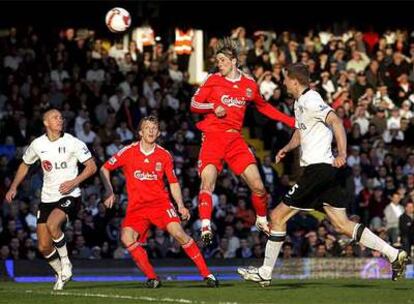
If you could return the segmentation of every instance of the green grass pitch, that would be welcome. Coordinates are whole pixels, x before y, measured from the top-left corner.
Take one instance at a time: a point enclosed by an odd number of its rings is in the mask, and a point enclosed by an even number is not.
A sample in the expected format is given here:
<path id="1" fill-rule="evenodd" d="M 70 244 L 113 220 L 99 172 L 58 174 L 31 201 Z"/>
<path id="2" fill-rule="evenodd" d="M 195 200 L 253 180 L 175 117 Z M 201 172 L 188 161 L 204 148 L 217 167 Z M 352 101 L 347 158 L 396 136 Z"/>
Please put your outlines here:
<path id="1" fill-rule="evenodd" d="M 203 282 L 163 282 L 163 286 L 159 289 L 150 289 L 144 288 L 142 283 L 88 283 L 70 282 L 63 292 L 51 292 L 51 283 L 40 283 L 36 284 L 0 282 L 0 303 L 17 304 L 25 303 L 34 304 L 41 304 L 54 303 L 59 304 L 74 303 L 79 304 L 126 303 L 185 303 L 189 304 L 216 303 L 227 304 L 250 303 L 270 303 L 339 304 L 356 303 L 360 304 L 376 303 L 380 304 L 385 303 L 414 304 L 414 280 L 403 280 L 396 282 L 385 280 L 326 279 L 322 280 L 274 280 L 269 288 L 263 288 L 254 283 L 238 281 L 224 281 L 219 288 L 213 289 L 207 288 Z"/>

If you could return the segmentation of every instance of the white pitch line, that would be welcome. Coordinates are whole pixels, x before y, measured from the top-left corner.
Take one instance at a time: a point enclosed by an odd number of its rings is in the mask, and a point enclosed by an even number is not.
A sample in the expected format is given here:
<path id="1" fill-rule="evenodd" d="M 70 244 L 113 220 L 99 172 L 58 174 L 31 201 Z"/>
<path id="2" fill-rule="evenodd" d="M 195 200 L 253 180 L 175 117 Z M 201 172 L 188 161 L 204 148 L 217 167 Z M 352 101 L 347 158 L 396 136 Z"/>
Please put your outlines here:
<path id="1" fill-rule="evenodd" d="M 134 297 L 136 296 L 120 295 L 111 294 L 93 293 L 83 293 L 58 291 L 46 292 L 41 292 L 30 290 L 26 290 L 26 293 L 41 294 L 45 295 L 60 296 L 74 296 L 85 297 L 106 298 L 117 299 L 138 300 L 152 302 L 164 302 L 175 303 L 198 304 L 205 304 L 205 302 L 194 301 L 186 299 L 161 298 L 156 298 L 144 296 Z"/>
<path id="2" fill-rule="evenodd" d="M 46 295 L 57 296 L 75 296 L 82 297 L 105 298 L 116 299 L 133 300 L 137 300 L 151 302 L 161 302 L 174 303 L 197 304 L 206 304 L 210 302 L 193 300 L 178 298 L 179 299 L 169 298 L 157 298 L 145 296 L 138 296 L 140 297 L 125 295 L 108 294 L 96 293 L 87 293 L 89 292 L 81 293 L 77 292 L 57 291 L 43 292 L 41 291 L 25 290 L 26 293 Z M 242 304 L 237 302 L 226 302 L 220 301 L 213 303 L 220 304 Z M 265 303 L 255 303 L 258 304 L 267 304 Z"/>
<path id="3" fill-rule="evenodd" d="M 72 296 L 87 297 L 106 298 L 117 299 L 136 300 L 152 302 L 163 302 L 174 303 L 197 304 L 208 304 L 204 301 L 198 301 L 179 298 L 180 299 L 168 298 L 156 298 L 145 296 L 139 296 L 139 297 L 124 295 L 109 294 L 95 293 L 84 293 L 72 292 L 60 291 L 42 292 L 30 290 L 26 290 L 26 293 L 42 294 L 46 295 L 59 296 Z M 216 304 L 240 304 L 237 302 L 221 302 L 221 301 Z"/>

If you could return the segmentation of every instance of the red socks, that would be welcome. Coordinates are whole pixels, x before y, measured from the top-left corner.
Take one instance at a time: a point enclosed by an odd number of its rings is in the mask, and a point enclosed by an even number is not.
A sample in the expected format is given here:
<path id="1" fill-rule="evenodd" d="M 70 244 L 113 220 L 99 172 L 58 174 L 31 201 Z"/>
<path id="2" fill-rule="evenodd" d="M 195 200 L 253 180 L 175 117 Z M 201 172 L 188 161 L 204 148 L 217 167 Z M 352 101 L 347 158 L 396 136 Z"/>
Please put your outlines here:
<path id="1" fill-rule="evenodd" d="M 257 216 L 266 216 L 267 214 L 267 201 L 268 203 L 267 193 L 263 194 L 265 195 L 260 196 L 254 193 L 252 193 L 251 200 L 252 198 L 252 203 L 255 210 Z"/>
<path id="2" fill-rule="evenodd" d="M 146 275 L 148 279 L 154 279 L 158 278 L 152 266 L 149 261 L 148 256 L 145 250 L 145 249 L 138 245 L 134 248 L 135 243 L 132 243 L 127 249 L 132 257 L 138 268 Z"/>
<path id="3" fill-rule="evenodd" d="M 201 190 L 198 197 L 198 202 L 199 216 L 201 220 L 211 220 L 212 208 L 213 210 L 212 201 L 212 193 L 208 191 L 204 190 Z"/>
<path id="4" fill-rule="evenodd" d="M 181 246 L 190 259 L 194 262 L 198 269 L 202 277 L 204 278 L 211 274 L 201 253 L 197 245 L 192 238 L 187 244 Z"/>

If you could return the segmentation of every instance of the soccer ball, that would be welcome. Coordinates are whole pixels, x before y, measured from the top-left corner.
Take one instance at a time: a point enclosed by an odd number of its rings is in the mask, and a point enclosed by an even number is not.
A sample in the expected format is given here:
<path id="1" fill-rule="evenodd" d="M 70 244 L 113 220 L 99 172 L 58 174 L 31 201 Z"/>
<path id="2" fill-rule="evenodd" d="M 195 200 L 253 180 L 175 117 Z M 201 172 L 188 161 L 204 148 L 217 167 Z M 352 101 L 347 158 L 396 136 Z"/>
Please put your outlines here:
<path id="1" fill-rule="evenodd" d="M 131 24 L 131 17 L 128 11 L 124 9 L 119 7 L 115 7 L 110 10 L 106 15 L 105 19 L 106 23 L 107 26 L 110 31 L 115 33 L 122 32 L 128 29 Z"/>

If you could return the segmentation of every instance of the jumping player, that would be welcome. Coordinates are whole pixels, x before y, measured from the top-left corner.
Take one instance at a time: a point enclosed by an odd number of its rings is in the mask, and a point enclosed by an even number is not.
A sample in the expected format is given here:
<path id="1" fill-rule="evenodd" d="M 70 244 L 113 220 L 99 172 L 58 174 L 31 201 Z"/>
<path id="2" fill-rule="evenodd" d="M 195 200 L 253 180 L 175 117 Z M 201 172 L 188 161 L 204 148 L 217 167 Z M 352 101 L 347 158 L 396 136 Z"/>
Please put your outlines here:
<path id="1" fill-rule="evenodd" d="M 201 221 L 201 237 L 205 245 L 211 244 L 212 238 L 211 224 L 212 204 L 212 196 L 218 175 L 223 167 L 223 162 L 227 163 L 232 171 L 243 178 L 252 192 L 251 200 L 257 216 L 256 225 L 261 231 L 268 232 L 268 225 L 266 216 L 267 210 L 267 195 L 259 173 L 255 158 L 241 135 L 241 130 L 246 109 L 249 102 L 253 102 L 261 113 L 274 120 L 282 122 L 290 127 L 294 128 L 294 118 L 287 116 L 273 107 L 264 100 L 254 79 L 246 75 L 237 68 L 238 59 L 237 46 L 233 40 L 226 38 L 220 42 L 216 52 L 216 62 L 219 72 L 209 76 L 196 92 L 191 101 L 191 112 L 204 114 L 205 118 L 196 125 L 203 133 L 203 139 L 198 162 L 198 168 L 201 179 L 201 185 L 198 199 L 199 205 L 199 213 Z"/>

